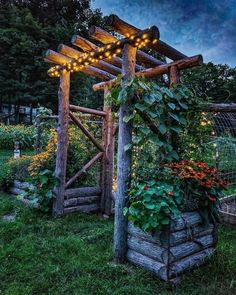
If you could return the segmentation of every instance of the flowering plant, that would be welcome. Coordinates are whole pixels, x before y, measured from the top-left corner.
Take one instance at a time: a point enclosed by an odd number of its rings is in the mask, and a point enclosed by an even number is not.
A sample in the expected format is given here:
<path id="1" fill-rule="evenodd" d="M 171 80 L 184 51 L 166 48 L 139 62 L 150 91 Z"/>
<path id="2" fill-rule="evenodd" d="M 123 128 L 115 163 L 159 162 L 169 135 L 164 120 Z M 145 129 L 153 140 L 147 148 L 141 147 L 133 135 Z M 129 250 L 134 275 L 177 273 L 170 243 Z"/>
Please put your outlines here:
<path id="1" fill-rule="evenodd" d="M 182 161 L 165 164 L 165 168 L 166 167 L 170 168 L 173 176 L 179 178 L 181 182 L 181 187 L 184 193 L 184 201 L 182 211 L 198 209 L 204 219 L 205 219 L 208 223 L 209 219 L 218 220 L 218 213 L 219 199 L 222 195 L 222 191 L 226 186 L 226 182 L 218 176 L 217 168 L 208 166 L 206 162 L 186 160 L 182 160 Z"/>

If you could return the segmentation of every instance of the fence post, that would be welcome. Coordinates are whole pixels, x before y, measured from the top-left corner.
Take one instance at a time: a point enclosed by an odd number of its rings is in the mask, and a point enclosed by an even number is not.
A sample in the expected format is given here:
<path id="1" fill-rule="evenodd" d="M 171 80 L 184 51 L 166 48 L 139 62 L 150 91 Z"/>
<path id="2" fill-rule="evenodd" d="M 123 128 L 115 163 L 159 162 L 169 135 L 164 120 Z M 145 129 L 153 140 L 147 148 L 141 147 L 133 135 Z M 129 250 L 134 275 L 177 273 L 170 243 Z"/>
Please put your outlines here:
<path id="1" fill-rule="evenodd" d="M 123 214 L 123 209 L 125 206 L 125 199 L 127 190 L 129 187 L 131 168 L 131 163 L 132 157 L 131 150 L 125 150 L 125 146 L 132 143 L 132 120 L 127 123 L 126 124 L 123 120 L 124 117 L 133 114 L 129 107 L 132 103 L 132 96 L 120 106 L 119 115 L 119 124 L 118 147 L 117 174 L 117 191 L 115 205 L 115 217 L 114 240 L 114 257 L 116 262 L 120 263 L 124 262 L 126 256 L 127 244 L 127 218 Z M 132 78 L 135 74 L 135 70 L 136 56 L 137 48 L 134 47 L 126 43 L 123 49 L 122 64 L 122 86 L 124 86 L 126 81 Z"/>
<path id="2" fill-rule="evenodd" d="M 103 145 L 105 150 L 104 153 L 102 163 L 102 175 L 101 184 L 102 188 L 101 207 L 102 212 L 109 216 L 111 214 L 112 204 L 112 190 L 113 180 L 114 158 L 114 138 L 113 133 L 114 125 L 114 121 L 112 117 L 112 111 L 110 106 L 105 102 L 103 109 L 106 115 L 104 119 L 103 130 Z M 108 93 L 108 89 L 109 88 L 105 87 L 104 92 L 104 101 L 105 101 L 105 97 Z"/>
<path id="3" fill-rule="evenodd" d="M 66 167 L 67 161 L 68 139 L 68 135 L 69 113 L 69 102 L 70 80 L 70 72 L 63 70 L 60 75 L 60 84 L 58 94 L 58 127 L 57 131 L 58 137 L 57 150 L 56 159 L 55 176 L 58 180 L 58 184 L 54 187 L 54 191 L 55 197 L 53 204 L 53 216 L 57 217 L 63 215 L 64 207 L 65 186 L 66 180 Z"/>

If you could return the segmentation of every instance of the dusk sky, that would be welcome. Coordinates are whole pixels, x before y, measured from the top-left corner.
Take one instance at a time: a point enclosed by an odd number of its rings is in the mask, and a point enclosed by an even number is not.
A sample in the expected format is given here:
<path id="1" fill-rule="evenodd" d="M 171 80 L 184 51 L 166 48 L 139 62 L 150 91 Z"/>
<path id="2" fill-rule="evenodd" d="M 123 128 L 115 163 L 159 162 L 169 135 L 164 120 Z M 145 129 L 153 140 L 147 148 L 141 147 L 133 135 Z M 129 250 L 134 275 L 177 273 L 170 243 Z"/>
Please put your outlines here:
<path id="1" fill-rule="evenodd" d="M 160 38 L 185 54 L 189 56 L 198 54 L 202 54 L 205 62 L 212 61 L 216 63 L 228 64 L 234 67 L 236 66 L 236 0 L 159 0 L 92 0 L 92 8 L 101 8 L 103 15 L 116 14 L 121 18 L 139 28 L 143 29 L 155 24 L 160 29 Z"/>

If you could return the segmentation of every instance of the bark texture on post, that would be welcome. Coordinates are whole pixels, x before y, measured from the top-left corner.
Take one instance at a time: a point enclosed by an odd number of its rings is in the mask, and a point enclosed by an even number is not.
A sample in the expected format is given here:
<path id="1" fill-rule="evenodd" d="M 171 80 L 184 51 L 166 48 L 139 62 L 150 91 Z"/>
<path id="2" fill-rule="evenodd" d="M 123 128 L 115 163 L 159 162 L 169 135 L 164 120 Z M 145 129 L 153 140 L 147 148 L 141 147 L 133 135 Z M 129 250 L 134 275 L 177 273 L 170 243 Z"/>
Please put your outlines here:
<path id="1" fill-rule="evenodd" d="M 114 158 L 114 121 L 112 117 L 112 111 L 109 105 L 105 104 L 103 109 L 106 114 L 104 121 L 103 132 L 103 143 L 105 150 L 103 157 L 102 166 L 101 187 L 102 185 L 101 207 L 101 211 L 107 215 L 111 215 L 112 203 L 112 190 L 113 180 Z M 104 98 L 108 93 L 109 89 L 105 86 L 104 93 Z"/>
<path id="2" fill-rule="evenodd" d="M 131 154 L 130 150 L 125 151 L 125 145 L 132 143 L 132 120 L 127 123 L 123 121 L 124 116 L 130 115 L 131 112 L 129 108 L 132 101 L 132 97 L 127 101 L 121 105 L 119 112 L 119 125 L 118 148 L 117 173 L 117 190 L 115 206 L 115 218 L 114 241 L 114 251 L 115 261 L 120 263 L 124 262 L 126 254 L 127 246 L 127 218 L 123 214 L 123 210 L 125 203 L 126 192 L 129 186 L 129 182 L 131 170 Z M 123 49 L 122 81 L 122 85 L 124 85 L 126 81 L 133 77 L 135 75 L 135 71 L 136 53 L 137 49 L 128 44 L 126 44 Z"/>
<path id="3" fill-rule="evenodd" d="M 58 137 L 57 152 L 55 172 L 55 176 L 59 181 L 58 185 L 55 186 L 54 191 L 56 197 L 53 204 L 53 216 L 57 217 L 63 215 L 64 199 L 65 193 L 66 171 L 67 156 L 68 142 L 68 134 L 69 112 L 69 102 L 70 80 L 70 72 L 63 70 L 60 77 L 60 84 L 58 94 L 59 105 L 58 108 Z"/>
<path id="4" fill-rule="evenodd" d="M 180 83 L 180 72 L 176 65 L 174 65 L 170 67 L 169 74 L 169 85 L 173 90 L 173 85 L 176 84 Z M 177 134 L 173 131 L 169 131 L 167 135 L 168 137 L 169 142 L 171 143 L 175 151 L 177 151 L 178 147 L 178 143 L 179 139 Z M 171 121 L 174 119 L 170 118 L 168 119 Z"/>

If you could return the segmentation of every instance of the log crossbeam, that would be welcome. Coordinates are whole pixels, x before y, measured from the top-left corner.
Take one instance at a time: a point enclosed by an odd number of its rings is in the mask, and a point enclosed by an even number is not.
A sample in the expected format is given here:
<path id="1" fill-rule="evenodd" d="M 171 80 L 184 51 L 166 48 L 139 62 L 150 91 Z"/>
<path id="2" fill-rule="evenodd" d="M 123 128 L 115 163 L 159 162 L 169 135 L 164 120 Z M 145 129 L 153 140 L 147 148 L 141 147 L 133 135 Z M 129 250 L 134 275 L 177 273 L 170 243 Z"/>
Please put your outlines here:
<path id="1" fill-rule="evenodd" d="M 65 190 L 67 188 L 77 179 L 90 168 L 103 156 L 103 152 L 100 152 L 95 156 L 80 170 L 72 177 L 68 180 L 65 186 Z"/>
<path id="2" fill-rule="evenodd" d="M 168 74 L 171 67 L 176 66 L 177 70 L 181 70 L 192 67 L 202 65 L 203 61 L 202 57 L 201 55 L 197 55 L 195 56 L 186 58 L 167 64 L 157 66 L 153 68 L 145 69 L 134 74 L 138 77 L 145 77 L 152 78 L 159 75 Z M 106 87 L 111 87 L 115 85 L 116 85 L 116 79 L 115 79 L 105 82 L 98 83 L 93 85 L 93 89 L 94 91 L 103 90 L 105 86 Z"/>
<path id="3" fill-rule="evenodd" d="M 153 26 L 152 27 L 138 32 L 130 38 L 127 37 L 117 41 L 118 42 L 109 44 L 104 47 L 100 47 L 91 52 L 83 54 L 81 58 L 74 59 L 70 62 L 62 63 L 62 65 L 50 68 L 48 72 L 49 76 L 59 76 L 59 72 L 64 69 L 71 72 L 75 71 L 79 71 L 93 63 L 103 59 L 110 58 L 110 60 L 114 54 L 115 56 L 120 53 L 125 44 L 129 44 L 135 47 L 142 47 L 151 42 L 157 42 L 159 38 L 159 31 L 157 27 Z M 78 39 L 76 45 L 79 46 Z M 89 45 L 87 50 L 90 50 Z M 74 43 L 72 37 L 72 43 Z M 79 41 L 82 39 L 80 37 Z"/>
<path id="4" fill-rule="evenodd" d="M 69 112 L 69 115 L 72 120 L 80 129 L 85 135 L 86 137 L 90 139 L 97 148 L 102 152 L 104 152 L 105 151 L 103 146 L 99 143 L 89 131 L 82 123 L 78 118 L 74 116 L 72 112 Z"/>
<path id="5" fill-rule="evenodd" d="M 88 114 L 92 114 L 93 115 L 105 117 L 106 116 L 106 112 L 102 111 L 100 111 L 93 109 L 82 107 L 81 106 L 69 105 L 69 109 L 74 112 L 80 112 Z"/>

